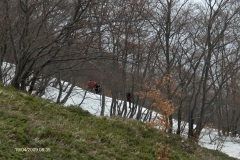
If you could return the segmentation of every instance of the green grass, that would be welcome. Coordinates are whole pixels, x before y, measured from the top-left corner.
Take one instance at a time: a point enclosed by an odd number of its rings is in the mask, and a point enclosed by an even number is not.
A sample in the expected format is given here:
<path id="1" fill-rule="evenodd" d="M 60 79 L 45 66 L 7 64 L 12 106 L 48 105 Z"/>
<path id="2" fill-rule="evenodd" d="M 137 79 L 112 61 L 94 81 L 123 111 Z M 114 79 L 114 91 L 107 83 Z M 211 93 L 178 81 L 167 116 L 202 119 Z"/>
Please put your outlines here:
<path id="1" fill-rule="evenodd" d="M 175 135 L 164 135 L 157 130 L 150 128 L 145 124 L 135 120 L 119 118 L 99 117 L 93 116 L 80 108 L 74 106 L 68 107 L 64 107 L 34 96 L 19 92 L 10 87 L 6 87 L 0 86 L 0 160 L 11 159 L 16 160 L 20 160 L 24 159 L 29 160 L 50 160 L 54 159 L 61 160 L 115 160 L 155 160 L 160 155 L 156 151 L 159 147 L 168 146 L 166 159 L 187 160 L 218 160 L 235 159 L 229 157 L 223 153 L 202 148 L 195 143 Z M 42 148 L 42 151 L 30 152 L 29 150 L 33 148 Z M 27 148 L 27 153 L 23 148 Z"/>

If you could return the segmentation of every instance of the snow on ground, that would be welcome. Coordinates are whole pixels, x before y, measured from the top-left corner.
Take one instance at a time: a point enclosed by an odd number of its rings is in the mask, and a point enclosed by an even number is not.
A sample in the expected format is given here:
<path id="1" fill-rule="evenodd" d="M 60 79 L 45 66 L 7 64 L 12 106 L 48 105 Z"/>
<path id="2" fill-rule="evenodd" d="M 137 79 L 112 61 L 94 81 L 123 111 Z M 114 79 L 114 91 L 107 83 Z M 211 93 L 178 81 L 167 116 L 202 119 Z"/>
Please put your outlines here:
<path id="1" fill-rule="evenodd" d="M 86 91 L 78 87 L 75 87 L 72 93 L 65 104 L 63 105 L 67 106 L 72 105 L 76 105 L 78 106 L 81 102 L 81 108 L 90 112 L 91 114 L 99 116 L 101 111 L 101 96 L 97 94 L 95 94 L 91 92 L 87 92 L 85 97 L 84 99 L 84 95 Z M 43 98 L 53 100 L 51 101 L 56 101 L 58 93 L 59 92 L 57 88 L 52 87 L 48 86 L 50 87 L 47 87 L 45 95 L 44 94 Z M 104 115 L 107 116 L 108 116 L 110 112 L 111 98 L 107 97 L 106 96 L 105 101 L 106 107 Z M 62 97 L 66 95 L 64 92 Z"/>
<path id="2" fill-rule="evenodd" d="M 240 138 L 220 137 L 218 137 L 217 130 L 210 128 L 206 129 L 203 129 L 201 136 L 200 142 L 199 143 L 200 145 L 209 149 L 213 149 L 215 150 L 217 149 L 227 154 L 232 157 L 239 158 L 240 160 Z M 74 87 L 74 89 L 72 93 L 65 104 L 63 105 L 67 106 L 72 105 L 76 105 L 78 106 L 81 102 L 81 108 L 90 112 L 91 114 L 99 116 L 100 115 L 101 107 L 101 96 L 90 92 L 86 92 L 86 91 L 78 87 Z M 4 81 L 3 79 L 4 84 L 9 84 L 9 83 L 13 77 L 14 73 L 14 65 L 7 63 L 3 63 L 2 68 L 4 75 Z M 45 91 L 45 95 L 42 96 L 42 98 L 49 99 L 53 101 L 56 101 L 58 94 L 59 90 L 56 88 L 49 86 L 48 86 Z M 106 106 L 104 114 L 106 116 L 108 116 L 110 112 L 111 101 L 111 97 L 106 97 L 105 102 L 105 106 Z M 175 120 L 173 127 L 176 129 L 177 123 Z M 64 91 L 62 97 L 67 94 Z M 184 135 L 182 136 L 186 136 L 186 131 Z M 187 128 L 184 129 L 187 130 Z"/>
<path id="3" fill-rule="evenodd" d="M 215 150 L 219 150 L 227 154 L 232 157 L 239 158 L 240 158 L 240 138 L 219 137 L 217 133 L 217 130 L 210 128 L 208 129 L 203 129 L 200 141 L 199 142 L 200 145 L 206 148 Z M 78 87 L 75 87 L 72 94 L 71 95 L 65 104 L 65 106 L 72 105 L 78 105 L 82 102 L 81 106 L 84 110 L 88 110 L 91 114 L 99 116 L 100 115 L 101 107 L 101 97 L 100 95 L 89 92 L 86 93 L 86 91 Z M 44 98 L 49 99 L 55 101 L 58 94 L 58 88 L 48 87 L 46 90 L 46 95 L 45 93 Z M 108 116 L 110 112 L 111 101 L 111 97 L 106 97 L 106 106 L 104 114 L 106 116 Z M 175 128 L 177 126 L 177 122 L 175 120 L 174 124 Z M 85 98 L 83 98 L 84 96 L 85 94 Z M 65 95 L 66 93 L 62 94 Z"/>
<path id="4" fill-rule="evenodd" d="M 5 84 L 9 84 L 12 79 L 14 75 L 14 69 L 12 69 L 16 67 L 14 66 L 16 65 L 4 62 L 3 63 L 1 67 L 3 74 L 2 72 L 3 76 L 3 83 Z"/>
<path id="5" fill-rule="evenodd" d="M 235 138 L 225 137 L 219 137 L 217 131 L 218 130 L 214 130 L 210 132 L 212 133 L 208 133 L 208 131 L 204 130 L 202 132 L 202 137 L 201 138 L 199 144 L 204 147 L 210 149 L 216 150 L 220 150 L 222 152 L 227 154 L 232 157 L 239 158 L 240 160 L 240 139 L 239 137 Z M 211 143 L 210 143 L 212 138 L 213 139 L 216 138 L 217 140 Z M 203 133 L 207 133 L 205 134 L 203 134 Z"/>

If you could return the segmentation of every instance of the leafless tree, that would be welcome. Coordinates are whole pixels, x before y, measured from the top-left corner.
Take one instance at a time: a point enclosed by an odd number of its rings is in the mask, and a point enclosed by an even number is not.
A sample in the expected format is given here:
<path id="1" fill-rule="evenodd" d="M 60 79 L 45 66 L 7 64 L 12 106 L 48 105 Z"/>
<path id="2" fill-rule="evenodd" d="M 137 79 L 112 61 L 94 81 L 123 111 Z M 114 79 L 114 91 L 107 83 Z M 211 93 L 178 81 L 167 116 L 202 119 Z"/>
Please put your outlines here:
<path id="1" fill-rule="evenodd" d="M 70 48 L 73 43 L 72 41 L 83 29 L 87 24 L 87 16 L 83 13 L 92 5 L 91 1 L 61 1 L 57 0 L 51 1 L 30 1 L 26 0 L 12 1 L 3 0 L 5 10 L 4 14 L 6 18 L 6 26 L 8 30 L 7 34 L 9 42 L 9 56 L 13 57 L 12 61 L 16 66 L 15 71 L 15 75 L 11 83 L 16 89 L 26 90 L 27 80 L 29 78 L 35 79 L 49 64 L 63 62 L 67 60 L 71 60 L 72 57 L 76 58 L 77 53 L 71 52 L 62 52 L 61 50 Z"/>
<path id="2" fill-rule="evenodd" d="M 223 86 L 226 82 L 229 77 L 227 76 L 230 71 L 235 68 L 230 63 L 226 64 L 225 67 L 220 70 L 220 65 L 222 60 L 226 58 L 225 56 L 221 56 L 221 53 L 224 53 L 229 46 L 228 45 L 232 42 L 234 38 L 229 36 L 233 28 L 232 21 L 237 15 L 239 8 L 236 8 L 230 12 L 228 7 L 232 6 L 232 2 L 222 1 L 207 1 L 204 9 L 201 5 L 196 13 L 200 15 L 198 16 L 194 15 L 192 27 L 191 37 L 195 48 L 192 53 L 197 60 L 190 59 L 193 63 L 189 66 L 194 74 L 192 78 L 190 102 L 189 113 L 189 137 L 195 137 L 197 140 L 201 131 L 205 124 L 209 122 L 210 116 L 211 111 L 213 111 L 214 102 L 222 89 Z M 237 50 L 228 50 L 227 55 L 233 54 Z M 193 124 L 196 123 L 196 127 L 197 128 L 193 129 Z M 238 60 L 239 59 L 234 59 L 234 65 Z M 205 14 L 201 14 L 206 10 Z"/>

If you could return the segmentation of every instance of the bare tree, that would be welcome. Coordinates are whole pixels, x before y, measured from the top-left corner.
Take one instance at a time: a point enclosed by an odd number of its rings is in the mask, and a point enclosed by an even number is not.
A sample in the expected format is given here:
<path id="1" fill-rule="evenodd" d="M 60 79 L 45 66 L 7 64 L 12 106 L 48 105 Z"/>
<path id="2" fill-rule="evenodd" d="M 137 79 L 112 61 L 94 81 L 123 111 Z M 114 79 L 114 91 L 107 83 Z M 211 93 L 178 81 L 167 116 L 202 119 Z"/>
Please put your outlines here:
<path id="1" fill-rule="evenodd" d="M 182 37 L 181 32 L 183 28 L 186 24 L 185 21 L 187 17 L 184 14 L 184 9 L 188 1 L 181 2 L 177 0 L 167 0 L 165 1 L 153 1 L 152 6 L 154 6 L 152 13 L 150 13 L 152 17 L 149 21 L 154 31 L 155 36 L 158 41 L 158 48 L 159 46 L 158 52 L 156 56 L 159 61 L 158 66 L 159 71 L 162 72 L 159 76 L 167 77 L 168 83 L 166 83 L 166 88 L 165 92 L 169 100 L 173 100 L 172 89 L 173 85 L 171 79 L 173 72 L 174 67 L 176 64 L 177 57 L 179 50 L 179 42 L 184 40 L 184 34 Z M 170 115 L 169 118 L 170 128 L 172 128 L 173 124 L 173 115 Z M 172 132 L 172 129 L 169 128 L 169 132 Z"/>
<path id="2" fill-rule="evenodd" d="M 15 75 L 11 83 L 16 89 L 26 90 L 27 81 L 26 80 L 33 75 L 34 79 L 50 64 L 62 61 L 71 60 L 72 56 L 76 58 L 76 53 L 68 52 L 68 54 L 62 54 L 65 52 L 59 52 L 63 49 L 72 45 L 73 36 L 75 35 L 83 29 L 86 22 L 85 11 L 91 6 L 91 1 L 61 1 L 57 0 L 51 1 L 27 1 L 29 0 L 10 1 L 4 0 L 5 11 L 4 13 L 6 17 L 6 26 L 8 29 L 9 48 L 12 48 L 8 54 L 13 57 L 13 62 L 16 66 L 15 71 Z"/>

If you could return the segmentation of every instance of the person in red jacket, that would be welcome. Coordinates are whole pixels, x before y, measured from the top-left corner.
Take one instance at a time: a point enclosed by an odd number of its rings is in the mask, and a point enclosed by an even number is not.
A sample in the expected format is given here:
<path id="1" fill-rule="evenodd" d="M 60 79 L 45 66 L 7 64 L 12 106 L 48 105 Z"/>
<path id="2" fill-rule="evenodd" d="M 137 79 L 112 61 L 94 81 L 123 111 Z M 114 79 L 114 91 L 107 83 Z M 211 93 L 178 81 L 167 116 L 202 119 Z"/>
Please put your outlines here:
<path id="1" fill-rule="evenodd" d="M 91 91 L 93 91 L 94 83 L 92 80 L 89 80 L 88 85 L 88 89 Z"/>

